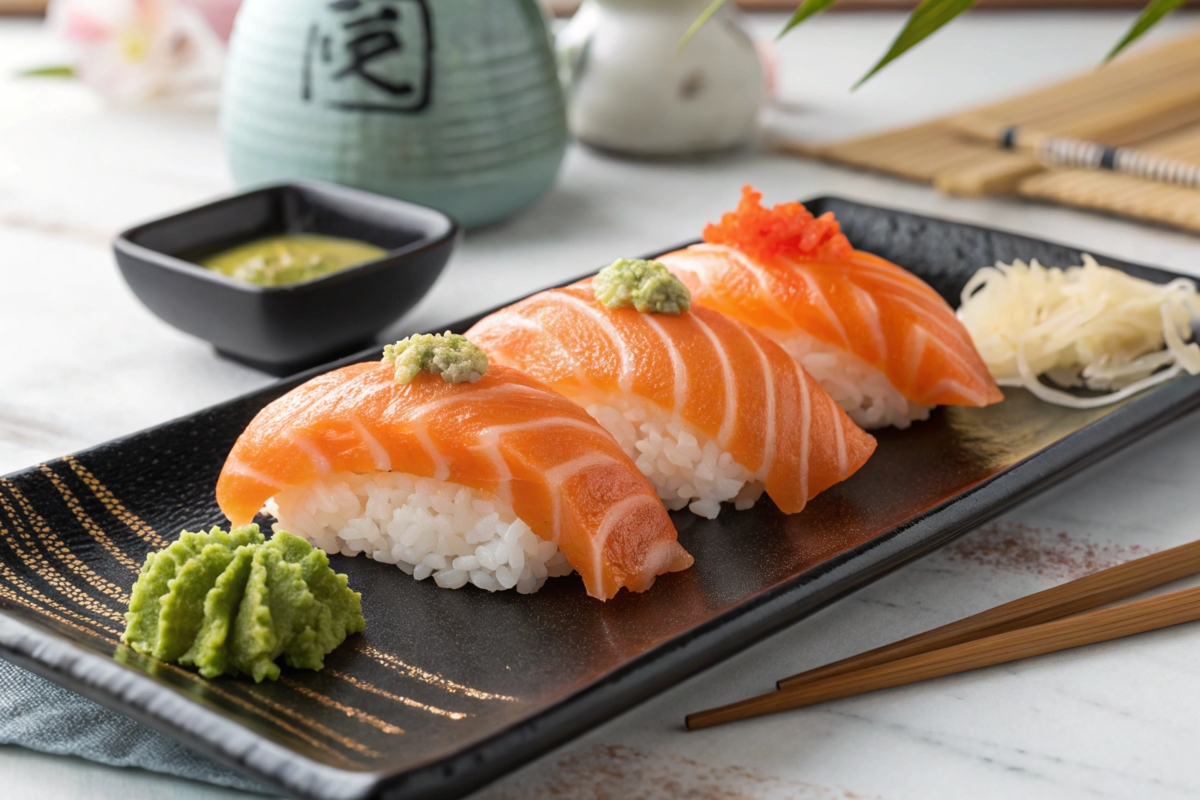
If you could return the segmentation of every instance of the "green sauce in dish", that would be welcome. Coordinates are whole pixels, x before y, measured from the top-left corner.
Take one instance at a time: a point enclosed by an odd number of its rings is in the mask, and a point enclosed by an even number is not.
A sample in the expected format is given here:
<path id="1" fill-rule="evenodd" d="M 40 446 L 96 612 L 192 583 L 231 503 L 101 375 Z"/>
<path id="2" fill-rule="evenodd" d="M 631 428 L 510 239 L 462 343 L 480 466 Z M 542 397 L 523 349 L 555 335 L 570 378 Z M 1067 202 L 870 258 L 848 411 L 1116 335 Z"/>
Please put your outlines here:
<path id="1" fill-rule="evenodd" d="M 268 237 L 242 244 L 203 259 L 200 265 L 228 276 L 264 287 L 284 286 L 314 279 L 380 258 L 388 252 L 384 249 L 358 240 L 313 234 L 285 234 Z"/>

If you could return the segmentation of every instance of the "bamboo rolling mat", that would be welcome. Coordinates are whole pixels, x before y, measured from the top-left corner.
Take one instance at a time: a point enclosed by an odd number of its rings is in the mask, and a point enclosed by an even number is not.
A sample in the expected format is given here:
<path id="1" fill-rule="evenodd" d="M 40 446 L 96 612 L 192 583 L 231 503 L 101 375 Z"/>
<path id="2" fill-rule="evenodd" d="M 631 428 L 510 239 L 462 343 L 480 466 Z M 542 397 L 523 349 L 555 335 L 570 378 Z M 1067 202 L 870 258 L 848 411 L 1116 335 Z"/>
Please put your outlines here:
<path id="1" fill-rule="evenodd" d="M 1037 198 L 1200 231 L 1200 191 L 1106 171 L 1043 167 L 1031 153 L 1004 150 L 966 135 L 965 130 L 1016 125 L 1045 133 L 1128 147 L 1200 164 L 1200 35 L 1192 35 L 1116 61 L 1105 67 L 1040 90 L 949 117 L 844 142 L 818 146 L 781 143 L 781 147 L 806 155 L 931 183 L 944 192 L 963 195 L 1008 194 Z"/>

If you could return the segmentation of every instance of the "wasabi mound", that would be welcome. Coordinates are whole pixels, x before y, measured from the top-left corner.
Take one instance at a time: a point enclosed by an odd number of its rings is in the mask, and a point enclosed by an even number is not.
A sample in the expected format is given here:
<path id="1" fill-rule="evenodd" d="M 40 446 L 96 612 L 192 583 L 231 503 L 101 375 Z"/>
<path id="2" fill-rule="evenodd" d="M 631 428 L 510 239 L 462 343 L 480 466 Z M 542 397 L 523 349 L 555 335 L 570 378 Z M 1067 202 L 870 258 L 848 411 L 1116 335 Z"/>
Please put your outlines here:
<path id="1" fill-rule="evenodd" d="M 225 532 L 215 527 L 207 533 L 182 532 L 178 540 L 161 551 L 148 555 L 133 589 L 123 641 L 137 651 L 161 660 L 193 666 L 209 679 L 225 674 L 247 674 L 257 682 L 279 677 L 278 657 L 291 667 L 321 670 L 324 657 L 364 625 L 360 594 L 349 589 L 346 576 L 331 570 L 326 554 L 302 539 L 280 530 L 267 542 L 255 524 Z"/>
<path id="2" fill-rule="evenodd" d="M 601 270 L 593 279 L 592 284 L 596 299 L 607 308 L 633 308 L 642 313 L 680 314 L 690 309 L 690 294 L 685 285 L 660 262 L 637 259 L 619 259 Z"/>
<path id="3" fill-rule="evenodd" d="M 442 376 L 443 381 L 454 384 L 479 381 L 487 371 L 488 359 L 486 353 L 462 336 L 447 331 L 443 334 L 413 335 L 385 348 L 383 363 L 395 364 L 395 381 L 402 385 L 408 384 L 423 371 Z"/>

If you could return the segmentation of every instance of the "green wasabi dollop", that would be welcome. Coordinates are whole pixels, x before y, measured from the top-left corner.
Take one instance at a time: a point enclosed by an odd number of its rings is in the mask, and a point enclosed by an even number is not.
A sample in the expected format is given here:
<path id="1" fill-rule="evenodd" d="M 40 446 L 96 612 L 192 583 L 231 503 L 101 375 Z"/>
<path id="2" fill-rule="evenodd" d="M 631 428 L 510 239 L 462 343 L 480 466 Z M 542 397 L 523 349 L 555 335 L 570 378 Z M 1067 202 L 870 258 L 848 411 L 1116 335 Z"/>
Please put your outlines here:
<path id="1" fill-rule="evenodd" d="M 597 301 L 609 308 L 633 307 L 640 312 L 678 314 L 685 312 L 690 308 L 690 293 L 684 284 L 660 262 L 637 259 L 619 259 L 601 270 L 593 279 L 593 287 Z"/>
<path id="2" fill-rule="evenodd" d="M 267 542 L 256 524 L 225 532 L 215 526 L 209 533 L 183 531 L 178 540 L 159 552 L 148 555 L 133 589 L 122 641 L 139 652 L 159 659 L 196 667 L 208 679 L 224 674 L 247 674 L 257 682 L 276 679 L 281 671 L 276 661 L 281 655 L 289 666 L 320 670 L 325 656 L 342 643 L 349 634 L 364 630 L 365 621 L 361 612 L 361 596 L 347 587 L 347 576 L 333 572 L 325 553 L 301 538 L 280 530 Z"/>
<path id="3" fill-rule="evenodd" d="M 402 385 L 410 382 L 423 370 L 435 375 L 439 374 L 447 383 L 476 382 L 482 378 L 488 367 L 488 358 L 485 352 L 461 335 L 448 332 L 441 334 L 414 335 L 384 348 L 383 362 L 395 364 L 395 381 Z"/>

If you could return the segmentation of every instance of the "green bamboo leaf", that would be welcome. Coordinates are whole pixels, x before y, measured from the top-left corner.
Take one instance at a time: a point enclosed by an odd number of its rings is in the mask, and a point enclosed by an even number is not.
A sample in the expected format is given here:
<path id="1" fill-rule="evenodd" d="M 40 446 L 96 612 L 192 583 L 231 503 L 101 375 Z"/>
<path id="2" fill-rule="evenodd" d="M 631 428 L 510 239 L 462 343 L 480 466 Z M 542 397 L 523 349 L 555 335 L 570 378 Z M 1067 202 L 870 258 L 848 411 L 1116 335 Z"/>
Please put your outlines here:
<path id="1" fill-rule="evenodd" d="M 1143 10 L 1133 25 L 1127 33 L 1106 57 L 1103 63 L 1107 63 L 1126 47 L 1141 36 L 1164 17 L 1178 7 L 1184 4 L 1185 0 L 1151 0 Z"/>
<path id="2" fill-rule="evenodd" d="M 975 4 L 976 0 L 923 0 L 911 14 L 905 25 L 883 57 L 853 86 L 855 90 L 885 66 Z"/>
<path id="3" fill-rule="evenodd" d="M 22 70 L 17 73 L 16 77 L 44 77 L 71 78 L 76 76 L 76 72 L 73 66 L 67 65 L 54 65 Z"/>
<path id="4" fill-rule="evenodd" d="M 684 34 L 676 50 L 682 50 L 686 45 L 695 35 L 725 4 L 728 0 L 714 0 L 701 14 L 692 24 Z"/>
<path id="5" fill-rule="evenodd" d="M 803 2 L 789 19 L 785 26 L 776 37 L 781 38 L 790 31 L 810 17 L 815 15 L 825 10 L 838 0 L 803 0 Z"/>

